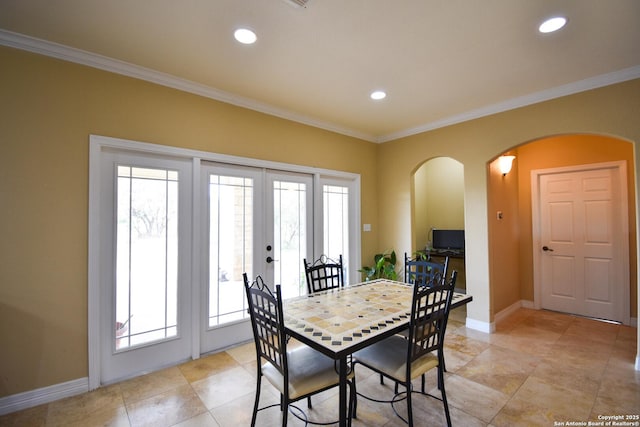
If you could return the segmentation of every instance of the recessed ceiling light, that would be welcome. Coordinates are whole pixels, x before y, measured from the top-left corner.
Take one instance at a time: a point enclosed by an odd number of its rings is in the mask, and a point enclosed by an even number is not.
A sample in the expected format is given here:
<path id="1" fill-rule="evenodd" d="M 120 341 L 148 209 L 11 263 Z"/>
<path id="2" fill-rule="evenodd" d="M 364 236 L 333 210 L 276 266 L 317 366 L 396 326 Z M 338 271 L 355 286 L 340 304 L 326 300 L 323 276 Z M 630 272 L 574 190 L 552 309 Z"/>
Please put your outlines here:
<path id="1" fill-rule="evenodd" d="M 256 42 L 257 38 L 256 34 L 251 30 L 249 29 L 243 28 L 239 28 L 241 29 L 237 29 L 234 33 L 234 36 L 237 41 L 244 44 L 252 44 Z"/>
<path id="2" fill-rule="evenodd" d="M 564 17 L 558 16 L 560 17 L 555 17 L 548 19 L 542 23 L 539 27 L 539 31 L 542 33 L 550 33 L 558 30 L 565 26 L 568 20 Z"/>
<path id="3" fill-rule="evenodd" d="M 379 91 L 379 90 L 371 93 L 370 97 L 374 100 L 380 100 L 385 98 L 386 97 L 386 93 L 383 91 Z"/>

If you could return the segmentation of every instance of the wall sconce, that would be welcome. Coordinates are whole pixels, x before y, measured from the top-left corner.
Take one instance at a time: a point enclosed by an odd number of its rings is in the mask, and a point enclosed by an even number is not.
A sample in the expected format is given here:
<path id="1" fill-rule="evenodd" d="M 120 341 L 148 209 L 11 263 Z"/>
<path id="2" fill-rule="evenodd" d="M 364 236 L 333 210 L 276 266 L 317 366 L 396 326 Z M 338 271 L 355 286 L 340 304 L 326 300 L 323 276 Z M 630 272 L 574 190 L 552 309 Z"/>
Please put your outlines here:
<path id="1" fill-rule="evenodd" d="M 498 158 L 498 165 L 499 169 L 503 176 L 504 176 L 511 171 L 512 167 L 513 160 L 515 159 L 515 156 L 511 155 L 503 155 Z"/>

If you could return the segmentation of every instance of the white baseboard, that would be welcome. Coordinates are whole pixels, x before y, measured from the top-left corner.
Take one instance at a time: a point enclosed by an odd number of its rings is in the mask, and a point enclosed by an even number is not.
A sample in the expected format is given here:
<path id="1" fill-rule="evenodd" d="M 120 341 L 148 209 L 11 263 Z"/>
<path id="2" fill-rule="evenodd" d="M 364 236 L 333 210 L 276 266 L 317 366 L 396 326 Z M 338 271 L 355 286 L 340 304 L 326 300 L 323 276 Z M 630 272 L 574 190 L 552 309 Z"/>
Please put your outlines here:
<path id="1" fill-rule="evenodd" d="M 4 415 L 10 413 L 30 408 L 64 398 L 69 397 L 88 392 L 88 377 L 78 379 L 38 389 L 0 398 L 0 415 Z"/>
<path id="2" fill-rule="evenodd" d="M 466 325 L 468 328 L 476 330 L 487 333 L 491 333 L 495 332 L 495 325 L 516 311 L 520 308 L 526 308 L 533 309 L 534 305 L 533 301 L 521 300 L 514 303 L 508 307 L 502 310 L 494 316 L 494 321 L 489 323 L 487 322 L 480 321 L 467 317 L 466 321 Z"/>
<path id="3" fill-rule="evenodd" d="M 482 332 L 487 333 L 491 333 L 495 332 L 495 324 L 481 321 L 477 320 L 467 317 L 466 320 L 466 327 Z"/>

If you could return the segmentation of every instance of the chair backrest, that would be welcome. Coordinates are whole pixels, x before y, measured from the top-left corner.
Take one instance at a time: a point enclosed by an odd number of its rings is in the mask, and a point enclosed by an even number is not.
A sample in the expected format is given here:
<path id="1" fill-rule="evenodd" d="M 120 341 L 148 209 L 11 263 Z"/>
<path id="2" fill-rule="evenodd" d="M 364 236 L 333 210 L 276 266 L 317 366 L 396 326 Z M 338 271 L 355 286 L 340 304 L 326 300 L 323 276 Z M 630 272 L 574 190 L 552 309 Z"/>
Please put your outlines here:
<path id="1" fill-rule="evenodd" d="M 344 279 L 342 255 L 340 255 L 337 261 L 322 255 L 319 259 L 310 264 L 304 259 L 305 272 L 308 291 L 309 294 L 324 290 L 336 288 L 344 286 Z"/>
<path id="2" fill-rule="evenodd" d="M 428 353 L 438 349 L 438 357 L 442 358 L 442 349 L 446 327 L 458 272 L 454 270 L 450 279 L 443 282 L 436 279 L 429 283 L 415 285 L 414 288 L 409 333 L 409 344 L 407 369 L 410 369 L 411 362 Z"/>
<path id="3" fill-rule="evenodd" d="M 275 296 L 264 283 L 261 277 L 257 276 L 256 280 L 250 283 L 245 272 L 243 276 L 256 349 L 258 366 L 262 364 L 261 359 L 268 361 L 287 379 L 287 369 L 286 336 L 284 325 L 281 292 L 280 285 L 276 285 Z"/>
<path id="4" fill-rule="evenodd" d="M 446 256 L 443 264 L 431 261 L 428 261 L 419 257 L 412 259 L 405 252 L 405 275 L 404 279 L 405 283 L 420 284 L 438 283 L 439 282 L 444 283 L 448 271 L 449 257 Z"/>

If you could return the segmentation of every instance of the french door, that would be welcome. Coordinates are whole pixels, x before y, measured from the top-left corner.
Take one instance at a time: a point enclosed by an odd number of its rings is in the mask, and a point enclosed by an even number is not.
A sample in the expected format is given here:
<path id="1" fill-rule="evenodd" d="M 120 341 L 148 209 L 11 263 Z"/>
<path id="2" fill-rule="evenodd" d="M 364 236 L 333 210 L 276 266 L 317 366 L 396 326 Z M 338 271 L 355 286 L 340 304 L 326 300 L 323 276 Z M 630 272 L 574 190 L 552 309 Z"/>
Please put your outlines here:
<path id="1" fill-rule="evenodd" d="M 90 147 L 89 245 L 89 389 L 174 364 L 251 339 L 242 275 L 245 271 L 251 280 L 260 274 L 269 285 L 281 284 L 285 299 L 306 293 L 303 259 L 315 259 L 323 253 L 334 258 L 341 254 L 353 277 L 359 257 L 359 180 L 356 175 L 198 152 L 92 135 Z"/>
<path id="2" fill-rule="evenodd" d="M 252 280 L 260 274 L 268 285 L 281 284 L 284 298 L 302 295 L 306 290 L 303 261 L 313 253 L 313 180 L 309 174 L 277 172 L 264 169 L 220 164 L 203 164 L 201 181 L 205 183 L 201 199 L 203 203 L 203 229 L 205 233 L 201 276 L 204 280 L 201 311 L 204 315 L 202 324 L 201 353 L 213 351 L 251 338 L 243 280 L 243 272 Z"/>
<path id="3" fill-rule="evenodd" d="M 100 231 L 102 247 L 100 269 L 100 299 L 101 373 L 102 382 L 109 382 L 130 376 L 152 367 L 160 367 L 190 357 L 191 327 L 189 308 L 191 275 L 190 260 L 191 213 L 190 196 L 192 186 L 191 163 L 187 160 L 135 155 L 130 153 L 107 152 L 102 155 L 102 178 Z"/>

